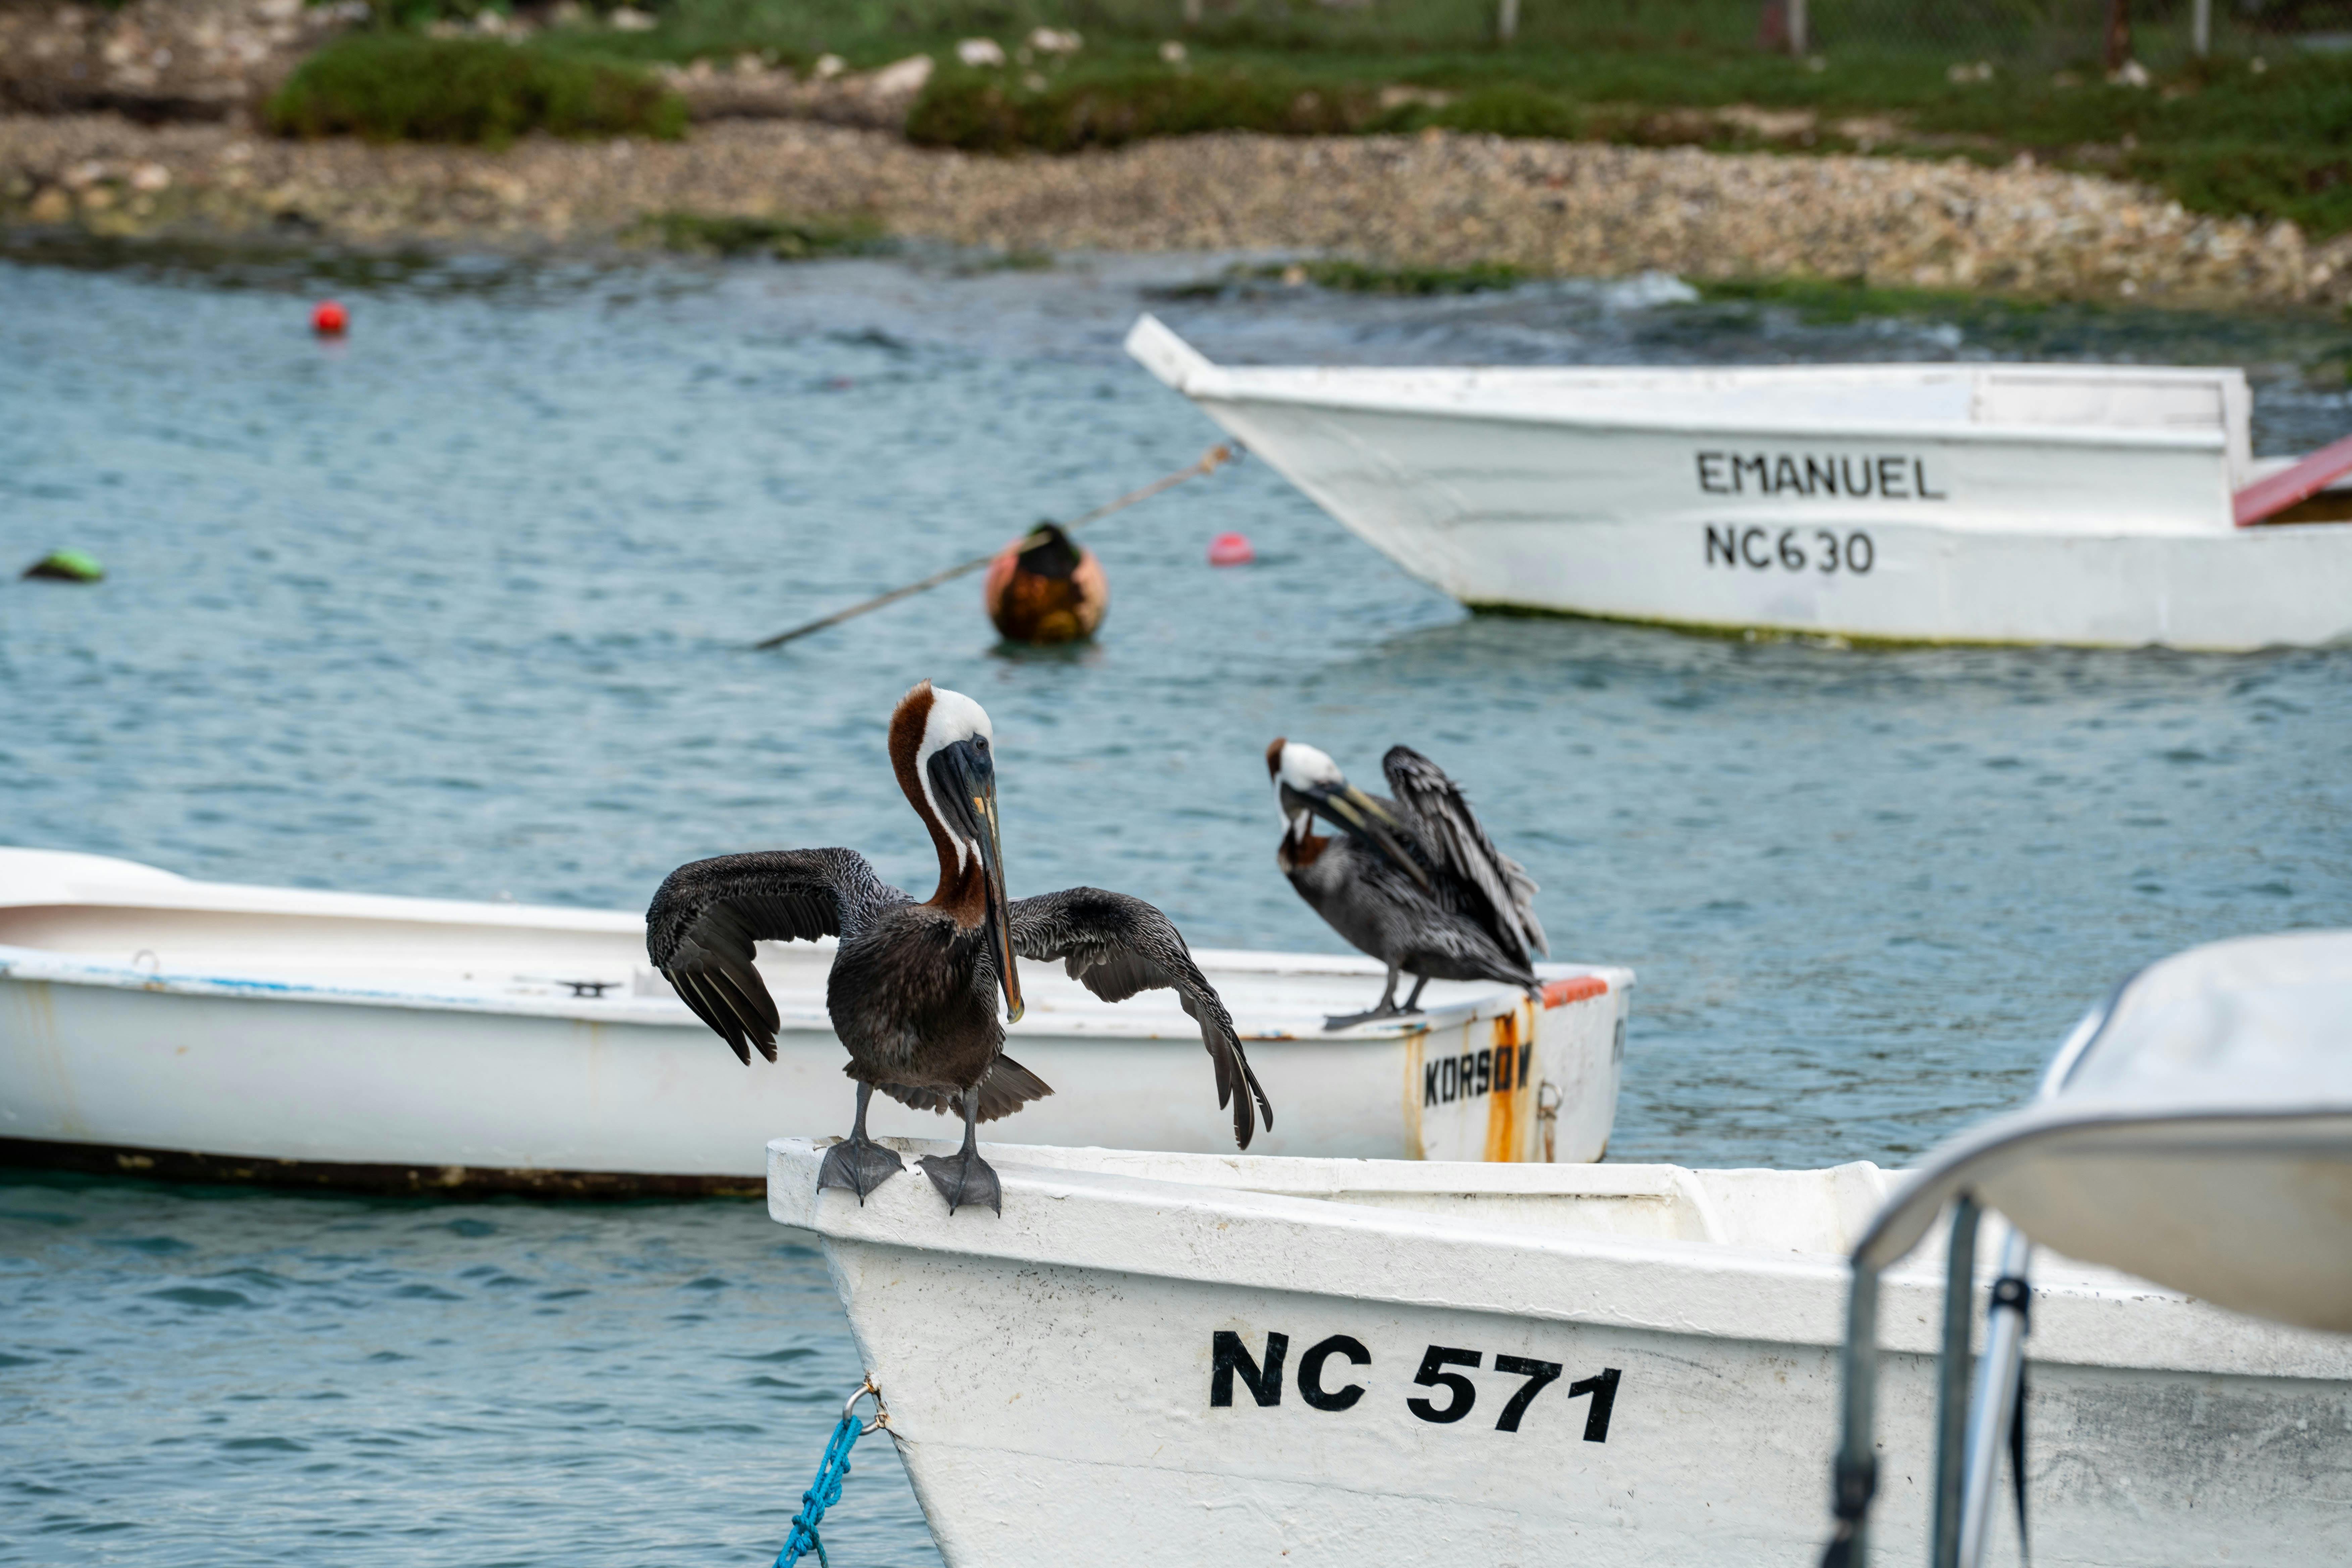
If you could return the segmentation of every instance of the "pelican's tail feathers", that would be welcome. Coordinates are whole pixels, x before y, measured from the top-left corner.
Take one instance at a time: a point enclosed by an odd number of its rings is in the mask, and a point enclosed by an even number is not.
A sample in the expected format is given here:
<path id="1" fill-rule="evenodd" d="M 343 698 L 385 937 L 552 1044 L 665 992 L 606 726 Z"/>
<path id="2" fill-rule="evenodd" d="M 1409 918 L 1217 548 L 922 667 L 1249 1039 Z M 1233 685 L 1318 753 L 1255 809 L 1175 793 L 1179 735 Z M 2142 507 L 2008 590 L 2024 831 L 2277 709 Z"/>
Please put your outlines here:
<path id="1" fill-rule="evenodd" d="M 1009 1057 L 999 1055 L 980 1085 L 978 1121 L 986 1122 L 1010 1114 L 1029 1101 L 1054 1094 L 1054 1090 L 1034 1074 Z M 954 1108 L 960 1114 L 961 1108 L 960 1096 Z"/>

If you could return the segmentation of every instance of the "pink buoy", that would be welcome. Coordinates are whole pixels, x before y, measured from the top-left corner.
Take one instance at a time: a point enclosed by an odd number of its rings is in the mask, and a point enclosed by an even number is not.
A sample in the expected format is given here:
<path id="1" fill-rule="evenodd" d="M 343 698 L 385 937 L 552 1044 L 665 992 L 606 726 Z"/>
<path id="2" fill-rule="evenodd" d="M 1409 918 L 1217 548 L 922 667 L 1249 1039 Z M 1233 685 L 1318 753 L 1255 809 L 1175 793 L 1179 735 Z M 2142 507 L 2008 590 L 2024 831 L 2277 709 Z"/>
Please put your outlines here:
<path id="1" fill-rule="evenodd" d="M 1239 532 L 1228 531 L 1218 535 L 1211 542 L 1208 551 L 1208 561 L 1213 566 L 1223 567 L 1252 563 L 1255 558 L 1254 549 L 1247 536 Z"/>

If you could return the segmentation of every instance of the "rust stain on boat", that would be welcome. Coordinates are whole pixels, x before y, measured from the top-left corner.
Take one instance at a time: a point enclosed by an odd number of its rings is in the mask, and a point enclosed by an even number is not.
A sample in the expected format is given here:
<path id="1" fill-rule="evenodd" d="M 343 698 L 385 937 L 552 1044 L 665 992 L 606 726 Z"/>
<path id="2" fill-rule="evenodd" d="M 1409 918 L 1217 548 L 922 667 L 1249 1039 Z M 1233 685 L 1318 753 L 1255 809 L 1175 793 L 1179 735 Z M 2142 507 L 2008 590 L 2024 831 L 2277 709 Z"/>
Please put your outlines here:
<path id="1" fill-rule="evenodd" d="M 70 1133 L 85 1131 L 87 1124 L 79 1110 L 73 1073 L 66 1054 L 59 1048 L 54 988 L 48 981 L 19 980 L 0 993 L 16 997 L 16 1032 L 49 1089 L 56 1129 Z"/>
<path id="2" fill-rule="evenodd" d="M 1487 1162 L 1522 1162 L 1529 1157 L 1525 1135 L 1527 1102 L 1533 1091 L 1531 1083 L 1521 1081 L 1533 1076 L 1518 1073 L 1521 1052 L 1532 1044 L 1522 1040 L 1521 1021 L 1525 1005 L 1492 1020 L 1492 1057 L 1498 1078 L 1508 1074 L 1510 1088 L 1498 1080 L 1488 1095 L 1488 1117 L 1483 1157 Z M 1524 1032 L 1531 1037 L 1532 1027 Z"/>
<path id="3" fill-rule="evenodd" d="M 1423 1128 L 1423 1068 L 1427 1030 L 1422 1027 L 1404 1037 L 1404 1069 L 1402 1077 L 1402 1121 L 1404 1158 L 1415 1161 L 1425 1159 Z"/>

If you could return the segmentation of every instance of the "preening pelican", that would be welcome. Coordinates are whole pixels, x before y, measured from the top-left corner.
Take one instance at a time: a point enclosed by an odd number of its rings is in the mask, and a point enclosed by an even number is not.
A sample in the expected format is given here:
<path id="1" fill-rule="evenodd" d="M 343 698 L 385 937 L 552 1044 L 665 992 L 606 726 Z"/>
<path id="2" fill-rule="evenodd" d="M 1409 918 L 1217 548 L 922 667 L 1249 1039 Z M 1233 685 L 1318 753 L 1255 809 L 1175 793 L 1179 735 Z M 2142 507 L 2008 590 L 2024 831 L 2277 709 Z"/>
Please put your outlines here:
<path id="1" fill-rule="evenodd" d="M 1387 984 L 1378 1006 L 1365 1013 L 1326 1020 L 1332 1029 L 1394 1014 L 1414 1012 L 1428 979 L 1491 980 L 1533 988 L 1532 952 L 1549 951 L 1531 903 L 1538 887 L 1519 865 L 1496 849 L 1456 785 L 1430 760 L 1402 744 L 1391 748 L 1381 764 L 1395 798 L 1370 795 L 1350 784 L 1328 755 L 1311 746 L 1277 738 L 1265 753 L 1286 826 L 1276 863 L 1306 901 L 1350 943 L 1388 964 Z M 1394 1000 L 1400 973 L 1415 975 L 1414 986 L 1401 1010 Z M 1312 832 L 1318 815 L 1345 830 L 1335 838 Z"/>
<path id="2" fill-rule="evenodd" d="M 904 1167 L 898 1155 L 866 1136 L 866 1110 L 875 1089 L 910 1106 L 961 1115 L 965 1137 L 960 1155 L 919 1162 L 950 1207 L 983 1203 L 1001 1213 L 1001 1184 L 976 1150 L 976 1128 L 1053 1090 L 1002 1051 L 1005 1034 L 994 1008 L 1001 989 L 1009 1022 L 1023 1016 L 1016 959 L 1064 960 L 1067 973 L 1106 1001 L 1120 1002 L 1145 989 L 1171 988 L 1202 1029 L 1223 1106 L 1231 1104 L 1237 1145 L 1247 1149 L 1259 1116 L 1270 1127 L 1273 1115 L 1223 1004 L 1192 961 L 1182 937 L 1157 908 L 1128 896 L 1084 887 L 1014 900 L 1008 899 L 998 827 L 991 721 L 976 701 L 923 681 L 907 694 L 891 716 L 888 750 L 899 787 L 928 829 L 939 857 L 939 888 L 924 903 L 882 882 L 863 856 L 845 848 L 764 851 L 704 859 L 677 868 L 659 887 L 647 914 L 649 956 L 685 1002 L 749 1064 L 753 1046 L 773 1062 L 780 1016 L 754 964 L 755 941 L 839 937 L 827 987 L 828 1014 L 851 1058 L 844 1071 L 858 1084 L 853 1133 L 826 1153 L 819 1182 L 866 1195 Z"/>

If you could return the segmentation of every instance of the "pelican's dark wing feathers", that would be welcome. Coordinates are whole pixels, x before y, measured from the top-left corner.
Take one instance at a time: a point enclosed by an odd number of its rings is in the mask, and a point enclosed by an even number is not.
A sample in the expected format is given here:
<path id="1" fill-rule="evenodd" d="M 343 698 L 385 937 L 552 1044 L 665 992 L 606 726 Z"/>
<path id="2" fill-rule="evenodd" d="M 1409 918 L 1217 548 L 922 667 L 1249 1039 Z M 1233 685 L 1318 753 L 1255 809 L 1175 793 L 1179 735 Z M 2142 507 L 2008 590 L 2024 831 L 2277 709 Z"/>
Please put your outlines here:
<path id="1" fill-rule="evenodd" d="M 668 979 L 683 1001 L 748 1064 L 753 1046 L 773 1062 L 781 1017 L 754 963 L 756 941 L 809 940 L 858 929 L 876 908 L 907 900 L 907 895 L 882 883 L 864 857 L 844 847 L 737 854 L 691 862 L 672 872 L 660 886 L 647 912 L 647 947 L 652 964 Z"/>
<path id="2" fill-rule="evenodd" d="M 1246 1150 L 1260 1119 L 1270 1129 L 1273 1119 L 1270 1104 L 1247 1060 L 1227 1009 L 1193 961 L 1181 933 L 1157 907 L 1129 896 L 1089 888 L 1077 888 L 1012 901 L 1008 907 L 1016 956 L 1040 962 L 1064 959 L 1066 972 L 1102 999 L 1115 1004 L 1147 989 L 1173 988 L 1184 1011 L 1201 1026 L 1203 1043 L 1214 1064 L 1221 1108 L 1231 1104 L 1237 1145 Z"/>
<path id="3" fill-rule="evenodd" d="M 1533 897 L 1538 887 L 1518 863 L 1501 853 L 1488 837 L 1459 787 L 1432 760 L 1402 744 L 1391 747 L 1382 759 L 1382 770 L 1395 795 L 1412 815 L 1423 844 L 1444 869 L 1473 890 L 1488 910 L 1490 929 L 1506 952 L 1523 964 L 1529 962 L 1534 952 L 1549 952 L 1548 941 L 1533 910 Z"/>

